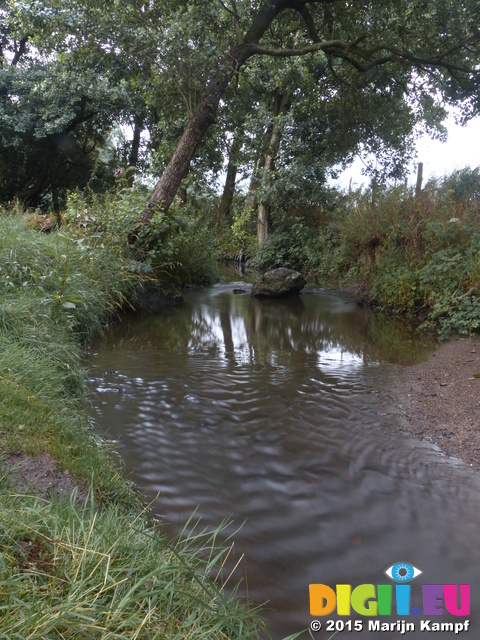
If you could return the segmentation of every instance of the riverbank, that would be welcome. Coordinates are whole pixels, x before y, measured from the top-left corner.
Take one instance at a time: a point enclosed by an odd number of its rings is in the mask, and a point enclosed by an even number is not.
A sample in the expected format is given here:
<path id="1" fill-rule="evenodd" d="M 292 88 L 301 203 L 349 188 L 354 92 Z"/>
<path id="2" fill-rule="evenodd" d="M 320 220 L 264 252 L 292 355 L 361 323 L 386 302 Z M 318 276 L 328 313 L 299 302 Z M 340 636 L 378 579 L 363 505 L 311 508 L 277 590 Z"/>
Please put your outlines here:
<path id="1" fill-rule="evenodd" d="M 480 338 L 455 337 L 442 345 L 424 362 L 403 369 L 396 386 L 396 401 L 401 410 L 407 430 L 413 437 L 436 444 L 448 456 L 452 456 L 460 459 L 475 470 L 480 470 Z"/>
<path id="2" fill-rule="evenodd" d="M 135 638 L 208 639 L 258 638 L 263 625 L 252 610 L 224 588 L 221 563 L 228 551 L 217 548 L 218 530 L 198 532 L 185 539 L 168 542 L 131 483 L 123 476 L 119 460 L 96 434 L 85 410 L 86 376 L 81 357 L 82 344 L 135 297 L 145 277 L 126 252 L 121 238 L 76 233 L 75 227 L 46 235 L 28 228 L 23 217 L 0 215 L 0 523 L 0 638 L 48 637 L 77 639 L 114 637 L 126 640 Z"/>

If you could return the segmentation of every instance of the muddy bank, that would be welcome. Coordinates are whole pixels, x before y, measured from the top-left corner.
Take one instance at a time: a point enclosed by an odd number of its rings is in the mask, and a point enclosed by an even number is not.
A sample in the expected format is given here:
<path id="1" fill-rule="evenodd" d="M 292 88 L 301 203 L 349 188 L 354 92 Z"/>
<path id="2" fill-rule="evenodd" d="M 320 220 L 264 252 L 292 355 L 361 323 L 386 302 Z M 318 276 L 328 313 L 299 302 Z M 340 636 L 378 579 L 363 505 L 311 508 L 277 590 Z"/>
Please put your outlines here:
<path id="1" fill-rule="evenodd" d="M 88 495 L 88 487 L 85 482 L 80 481 L 72 476 L 51 454 L 43 453 L 33 457 L 23 453 L 4 453 L 2 461 L 2 471 L 8 473 L 9 477 L 14 483 L 17 490 L 22 491 L 48 499 L 52 496 L 70 498 L 74 490 L 77 499 L 84 502 Z"/>
<path id="2" fill-rule="evenodd" d="M 406 430 L 414 437 L 434 443 L 447 455 L 459 458 L 476 470 L 480 470 L 480 337 L 472 338 L 457 337 L 442 346 L 425 362 L 404 368 L 399 378 L 396 390 L 397 402 L 403 416 Z"/>

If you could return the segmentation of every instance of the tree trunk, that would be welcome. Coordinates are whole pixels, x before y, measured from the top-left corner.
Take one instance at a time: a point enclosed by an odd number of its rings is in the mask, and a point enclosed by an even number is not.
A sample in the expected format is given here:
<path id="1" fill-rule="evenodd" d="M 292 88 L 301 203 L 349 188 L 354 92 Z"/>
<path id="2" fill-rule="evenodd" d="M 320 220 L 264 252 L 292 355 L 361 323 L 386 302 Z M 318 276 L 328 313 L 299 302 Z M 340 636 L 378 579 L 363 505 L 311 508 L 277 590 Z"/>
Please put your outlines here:
<path id="1" fill-rule="evenodd" d="M 156 186 L 146 208 L 142 213 L 140 218 L 141 222 L 149 222 L 157 208 L 167 211 L 174 199 L 183 178 L 187 175 L 189 167 L 197 148 L 211 124 L 215 121 L 216 113 L 220 99 L 228 83 L 224 81 L 220 84 L 211 86 L 209 93 L 198 105 L 184 132 L 178 145 L 169 163 Z"/>
<path id="2" fill-rule="evenodd" d="M 289 100 L 286 94 L 276 97 L 274 108 L 274 119 L 268 148 L 266 153 L 261 184 L 262 190 L 262 195 L 258 206 L 257 215 L 257 237 L 259 250 L 261 249 L 269 233 L 270 227 L 270 213 L 268 199 L 269 191 L 272 185 L 272 176 L 276 157 L 278 153 L 281 137 L 281 129 L 278 118 L 289 109 Z"/>
<path id="3" fill-rule="evenodd" d="M 292 0 L 277 0 L 264 3 L 256 14 L 251 25 L 242 42 L 231 49 L 225 58 L 220 60 L 215 75 L 211 76 L 207 85 L 206 94 L 197 106 L 170 161 L 156 186 L 147 206 L 140 216 L 140 222 L 147 222 L 151 220 L 156 209 L 160 207 L 164 211 L 168 210 L 188 169 L 197 149 L 209 127 L 215 122 L 217 110 L 221 99 L 229 85 L 233 74 L 239 70 L 251 56 L 255 55 L 256 51 L 252 46 L 258 43 L 277 15 L 293 4 Z"/>
<path id="4" fill-rule="evenodd" d="M 144 122 L 143 117 L 135 116 L 134 121 L 134 127 L 132 145 L 130 152 L 128 163 L 131 172 L 128 177 L 128 182 L 129 186 L 133 186 L 134 180 L 134 171 L 137 167 L 141 140 L 141 134 L 143 130 Z"/>
<path id="5" fill-rule="evenodd" d="M 270 141 L 272 129 L 272 124 L 270 124 L 266 131 L 263 134 L 255 154 L 255 159 L 245 204 L 245 213 L 253 212 L 255 203 L 255 195 L 261 183 L 261 178 L 263 174 L 263 170 L 265 161 L 266 150 Z"/>
<path id="6" fill-rule="evenodd" d="M 243 142 L 243 137 L 240 131 L 238 130 L 234 133 L 234 138 L 230 149 L 228 166 L 224 188 L 217 212 L 216 222 L 217 224 L 222 220 L 226 219 L 230 215 L 235 191 L 236 178 L 238 167 L 238 158 Z"/>
<path id="7" fill-rule="evenodd" d="M 36 204 L 35 200 L 45 189 L 50 178 L 52 161 L 51 155 L 52 151 L 50 154 L 46 154 L 43 160 L 40 164 L 34 183 L 28 187 L 26 186 L 19 190 L 15 194 L 15 198 L 27 205 L 29 204 L 34 205 Z"/>

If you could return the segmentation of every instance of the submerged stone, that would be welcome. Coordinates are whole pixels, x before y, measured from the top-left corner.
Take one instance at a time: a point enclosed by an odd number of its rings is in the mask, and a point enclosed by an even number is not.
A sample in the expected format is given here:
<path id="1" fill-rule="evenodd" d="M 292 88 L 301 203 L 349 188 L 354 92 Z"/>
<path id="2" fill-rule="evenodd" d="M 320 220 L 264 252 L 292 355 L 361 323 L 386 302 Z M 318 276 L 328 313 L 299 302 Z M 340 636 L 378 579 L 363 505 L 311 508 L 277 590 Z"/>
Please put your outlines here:
<path id="1" fill-rule="evenodd" d="M 139 311 L 145 311 L 151 313 L 155 313 L 170 307 L 179 306 L 183 303 L 183 297 L 181 293 L 177 288 L 169 286 L 164 287 L 157 285 L 152 285 L 143 288 L 137 292 L 135 299 L 133 301 L 134 308 Z"/>

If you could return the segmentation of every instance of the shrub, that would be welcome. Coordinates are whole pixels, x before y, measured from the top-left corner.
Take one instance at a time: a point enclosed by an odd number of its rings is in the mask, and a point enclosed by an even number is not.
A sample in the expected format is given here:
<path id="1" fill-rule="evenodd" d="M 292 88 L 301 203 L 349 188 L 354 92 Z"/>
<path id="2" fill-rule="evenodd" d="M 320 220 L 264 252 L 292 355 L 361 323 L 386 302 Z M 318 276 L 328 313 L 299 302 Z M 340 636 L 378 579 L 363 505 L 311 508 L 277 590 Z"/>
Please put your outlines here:
<path id="1" fill-rule="evenodd" d="M 205 285 L 214 281 L 219 276 L 216 268 L 217 248 L 215 238 L 203 217 L 173 206 L 165 213 L 158 211 L 148 225 L 139 228 L 136 223 L 147 201 L 145 186 L 141 185 L 131 188 L 119 181 L 115 188 L 109 192 L 100 195 L 90 194 L 86 197 L 76 192 L 69 197 L 65 219 L 68 224 L 76 227 L 79 233 L 84 233 L 91 237 L 95 233 L 104 241 L 116 244 L 126 257 L 130 259 L 130 268 L 136 272 L 154 275 L 161 283 L 182 286 L 189 284 Z M 131 229 L 136 229 L 133 237 Z"/>

